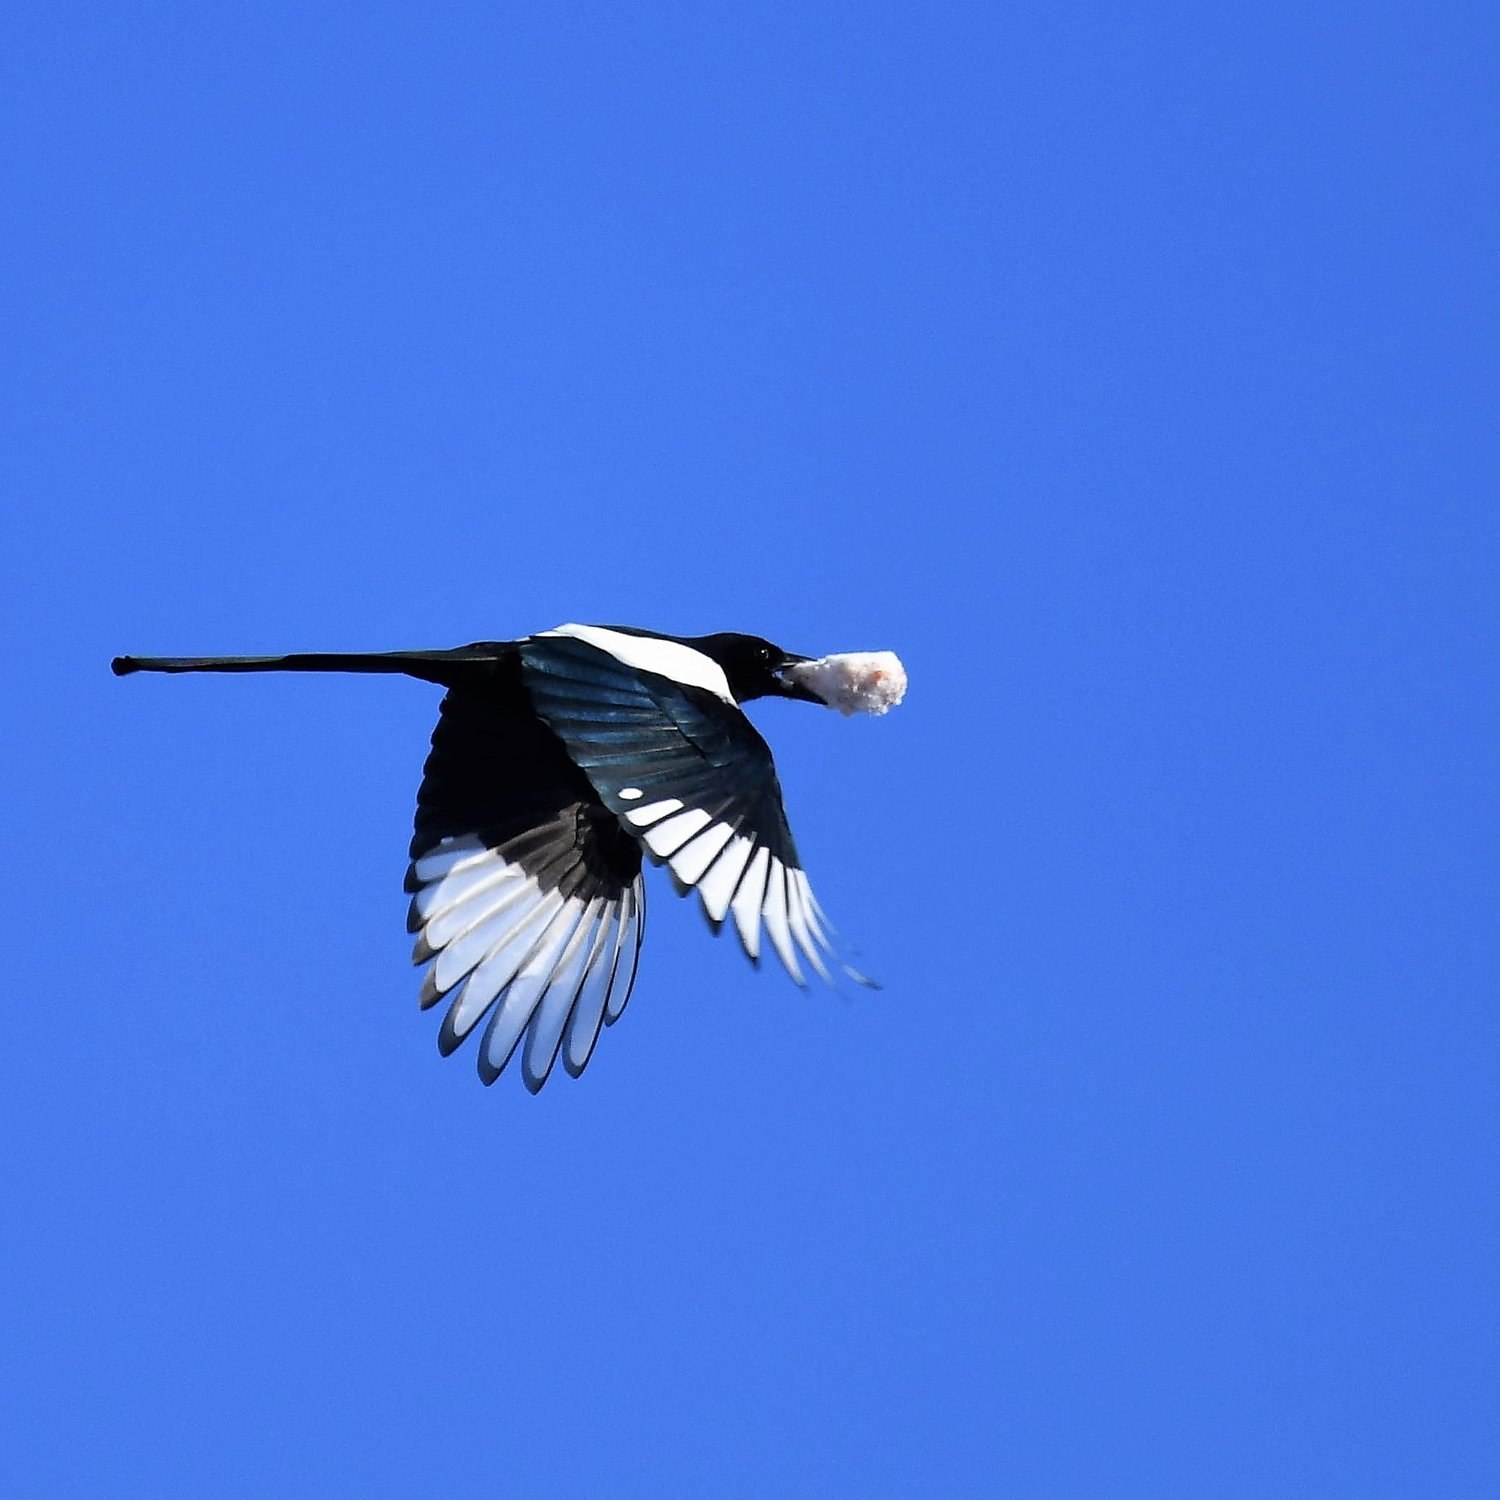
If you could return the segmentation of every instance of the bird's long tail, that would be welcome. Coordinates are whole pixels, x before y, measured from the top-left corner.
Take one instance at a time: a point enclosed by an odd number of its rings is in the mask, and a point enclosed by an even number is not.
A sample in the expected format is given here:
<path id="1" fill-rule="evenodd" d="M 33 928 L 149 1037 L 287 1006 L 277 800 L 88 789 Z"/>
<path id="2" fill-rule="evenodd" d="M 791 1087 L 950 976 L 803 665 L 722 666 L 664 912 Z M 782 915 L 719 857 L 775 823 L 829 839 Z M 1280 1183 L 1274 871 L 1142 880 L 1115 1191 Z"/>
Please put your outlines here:
<path id="1" fill-rule="evenodd" d="M 445 650 L 375 653 L 298 653 L 275 656 L 245 657 L 192 657 L 188 658 L 117 656 L 110 665 L 117 676 L 142 671 L 168 673 L 207 672 L 255 672 L 274 671 L 384 673 L 403 674 L 439 682 L 446 681 L 455 669 L 468 664 L 494 663 L 504 655 L 503 645 L 484 643 Z"/>

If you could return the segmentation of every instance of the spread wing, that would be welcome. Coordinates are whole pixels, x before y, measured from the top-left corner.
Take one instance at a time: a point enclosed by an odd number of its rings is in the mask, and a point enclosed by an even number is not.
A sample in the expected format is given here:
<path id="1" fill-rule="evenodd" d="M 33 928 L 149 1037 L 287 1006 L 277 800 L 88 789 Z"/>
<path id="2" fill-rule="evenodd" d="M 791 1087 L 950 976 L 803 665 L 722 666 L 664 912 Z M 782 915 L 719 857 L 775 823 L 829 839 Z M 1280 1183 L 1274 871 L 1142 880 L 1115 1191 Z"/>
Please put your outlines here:
<path id="1" fill-rule="evenodd" d="M 539 1090 L 559 1056 L 574 1077 L 584 1070 L 603 1027 L 619 1018 L 633 986 L 645 915 L 640 848 L 621 828 L 558 741 L 530 710 L 513 656 L 452 687 L 443 701 L 419 795 L 407 889 L 413 893 L 407 926 L 418 935 L 413 961 L 430 964 L 420 993 L 423 1007 L 447 1003 L 438 1043 L 446 1056 L 483 1024 L 477 1068 L 486 1083 L 495 1081 L 523 1039 L 522 1072 L 529 1090 Z"/>
<path id="2" fill-rule="evenodd" d="M 737 706 L 706 690 L 622 662 L 597 645 L 565 636 L 545 636 L 519 643 L 522 678 L 535 709 L 564 744 L 608 811 L 671 873 L 681 890 L 696 889 L 708 918 L 716 931 L 730 915 L 750 959 L 760 961 L 762 929 L 793 979 L 805 984 L 799 956 L 831 983 L 823 955 L 832 952 L 824 917 L 810 889 L 785 816 L 781 792 L 769 747 Z"/>

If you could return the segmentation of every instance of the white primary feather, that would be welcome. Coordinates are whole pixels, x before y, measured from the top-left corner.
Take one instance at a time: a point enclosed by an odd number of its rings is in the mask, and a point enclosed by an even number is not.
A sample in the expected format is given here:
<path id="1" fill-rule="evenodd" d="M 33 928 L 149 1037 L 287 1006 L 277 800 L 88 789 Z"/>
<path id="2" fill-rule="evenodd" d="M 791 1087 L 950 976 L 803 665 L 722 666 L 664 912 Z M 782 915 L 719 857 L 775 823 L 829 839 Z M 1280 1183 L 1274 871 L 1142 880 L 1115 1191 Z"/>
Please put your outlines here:
<path id="1" fill-rule="evenodd" d="M 770 862 L 766 895 L 762 909 L 765 927 L 776 953 L 797 985 L 805 985 L 805 979 L 793 949 L 790 923 L 788 919 L 787 886 L 787 872 L 782 862 L 773 858 Z"/>
<path id="2" fill-rule="evenodd" d="M 669 863 L 673 874 L 686 886 L 696 885 L 703 877 L 709 866 L 734 834 L 734 828 L 728 824 L 717 822 L 672 854 Z"/>
<path id="3" fill-rule="evenodd" d="M 597 897 L 574 932 L 556 965 L 547 988 L 537 1005 L 527 1033 L 523 1059 L 523 1070 L 528 1086 L 535 1090 L 544 1083 L 559 1054 L 566 1026 L 587 982 L 590 966 L 598 957 L 601 934 L 608 934 L 608 910 L 612 903 Z"/>
<path id="4" fill-rule="evenodd" d="M 743 835 L 735 835 L 708 873 L 700 878 L 697 885 L 705 910 L 715 924 L 722 923 L 728 913 L 731 901 L 755 846 L 752 839 Z"/>
<path id="5" fill-rule="evenodd" d="M 758 961 L 760 951 L 760 916 L 766 893 L 766 871 L 770 856 L 767 848 L 762 845 L 756 848 L 750 864 L 730 905 L 741 940 L 747 954 Z"/>
<path id="6" fill-rule="evenodd" d="M 423 882 L 432 881 L 464 868 L 493 853 L 489 846 L 475 835 L 445 838 L 434 848 L 417 859 L 414 866 L 416 877 Z"/>
<path id="7" fill-rule="evenodd" d="M 666 858 L 675 853 L 711 821 L 710 814 L 702 809 L 687 809 L 648 829 L 641 837 L 657 858 Z"/>
<path id="8" fill-rule="evenodd" d="M 564 1064 L 576 1076 L 587 1064 L 604 1022 L 605 1005 L 620 958 L 620 948 L 625 929 L 620 904 L 611 902 L 599 927 L 578 994 L 567 1020 L 563 1046 Z"/>
<path id="9" fill-rule="evenodd" d="M 638 827 L 644 827 L 681 809 L 684 805 L 679 798 L 667 798 L 627 810 L 626 817 L 631 824 Z"/>
<path id="10" fill-rule="evenodd" d="M 644 908 L 645 890 L 643 881 L 638 876 L 631 888 L 623 893 L 620 920 L 621 932 L 614 979 L 607 996 L 603 1022 L 609 1026 L 619 1019 L 632 992 L 635 968 L 644 934 Z"/>

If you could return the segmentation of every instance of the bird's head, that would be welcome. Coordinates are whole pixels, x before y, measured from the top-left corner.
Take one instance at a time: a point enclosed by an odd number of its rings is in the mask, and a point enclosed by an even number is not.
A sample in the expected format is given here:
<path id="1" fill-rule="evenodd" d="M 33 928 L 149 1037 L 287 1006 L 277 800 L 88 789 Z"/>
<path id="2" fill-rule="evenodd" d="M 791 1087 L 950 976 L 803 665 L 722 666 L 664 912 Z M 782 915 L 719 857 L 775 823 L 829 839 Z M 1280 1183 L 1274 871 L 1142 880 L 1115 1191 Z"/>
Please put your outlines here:
<path id="1" fill-rule="evenodd" d="M 824 704 L 825 700 L 806 686 L 786 675 L 789 669 L 812 659 L 791 653 L 761 637 L 730 632 L 699 637 L 684 638 L 685 642 L 714 660 L 723 670 L 734 698 L 741 703 L 757 698 L 776 696 Z"/>

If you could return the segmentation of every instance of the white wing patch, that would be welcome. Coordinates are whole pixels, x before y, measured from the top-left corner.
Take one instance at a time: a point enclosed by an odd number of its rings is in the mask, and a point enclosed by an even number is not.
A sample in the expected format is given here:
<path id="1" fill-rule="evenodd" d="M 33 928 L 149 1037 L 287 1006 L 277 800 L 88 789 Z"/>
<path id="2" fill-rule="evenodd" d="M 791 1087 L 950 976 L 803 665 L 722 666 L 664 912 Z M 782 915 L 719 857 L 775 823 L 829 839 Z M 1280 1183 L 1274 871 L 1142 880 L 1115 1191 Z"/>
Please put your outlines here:
<path id="1" fill-rule="evenodd" d="M 730 705 L 737 707 L 723 669 L 711 657 L 683 643 L 652 636 L 638 636 L 598 626 L 569 623 L 540 633 L 540 637 L 566 637 L 580 640 L 605 652 L 626 666 L 663 676 L 680 683 L 705 689 Z"/>
<path id="2" fill-rule="evenodd" d="M 722 853 L 706 871 L 690 884 L 696 884 L 705 910 L 711 922 L 716 926 L 722 923 L 727 914 L 733 897 L 754 849 L 753 841 L 744 835 L 732 835 Z M 683 859 L 688 851 L 684 851 L 678 858 Z"/>
<path id="3" fill-rule="evenodd" d="M 769 849 L 698 808 L 671 814 L 639 835 L 656 861 L 667 865 L 680 889 L 697 889 L 706 916 L 717 930 L 731 914 L 744 952 L 758 964 L 762 953 L 762 934 L 796 983 L 806 985 L 803 960 L 826 982 L 835 983 L 824 957 L 834 953 L 823 917 L 804 872 L 771 855 Z M 866 983 L 865 977 L 844 966 L 851 977 Z"/>
<path id="4" fill-rule="evenodd" d="M 699 885 L 713 863 L 733 836 L 733 831 L 728 824 L 715 823 L 688 845 L 678 850 L 672 859 L 672 871 L 683 884 L 690 886 Z M 704 905 L 708 908 L 708 896 L 706 891 L 703 895 Z"/>
<path id="5" fill-rule="evenodd" d="M 560 1055 L 568 1071 L 576 1076 L 588 1062 L 601 1030 L 621 1015 L 633 985 L 643 926 L 643 887 L 640 877 L 617 895 L 585 898 L 544 888 L 501 848 L 492 848 L 473 835 L 447 839 L 412 863 L 417 888 L 408 923 L 417 936 L 414 962 L 431 962 L 419 998 L 424 1010 L 444 999 L 449 1004 L 440 1034 L 440 1049 L 449 1053 L 484 1022 L 478 1068 L 486 1083 L 500 1075 L 524 1037 L 521 1066 L 526 1085 L 533 1093 L 542 1086 Z"/>
<path id="6" fill-rule="evenodd" d="M 684 805 L 679 798 L 667 798 L 639 807 L 634 807 L 628 810 L 625 816 L 630 823 L 636 827 L 645 827 L 681 809 Z"/>
<path id="7" fill-rule="evenodd" d="M 647 829 L 642 836 L 645 843 L 654 855 L 663 858 L 668 858 L 676 853 L 697 833 L 707 826 L 711 820 L 709 813 L 700 809 L 689 809 L 675 814 Z"/>

